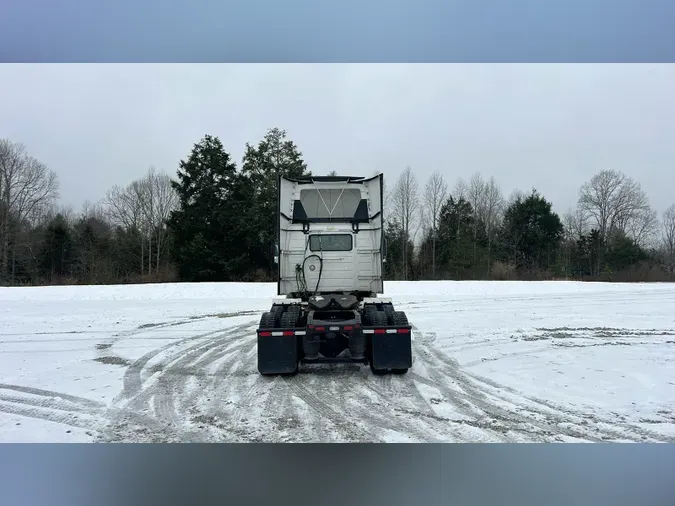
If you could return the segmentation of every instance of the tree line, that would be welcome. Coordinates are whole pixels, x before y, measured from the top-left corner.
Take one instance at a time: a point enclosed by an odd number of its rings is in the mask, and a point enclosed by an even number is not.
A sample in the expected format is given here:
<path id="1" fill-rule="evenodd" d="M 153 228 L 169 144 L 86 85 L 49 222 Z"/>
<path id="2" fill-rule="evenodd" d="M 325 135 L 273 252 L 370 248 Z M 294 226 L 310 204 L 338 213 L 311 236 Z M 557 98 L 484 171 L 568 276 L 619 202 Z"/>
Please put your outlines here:
<path id="1" fill-rule="evenodd" d="M 294 177 L 312 174 L 296 144 L 279 128 L 271 128 L 257 144 L 247 144 L 239 166 L 217 136 L 206 135 L 195 144 L 172 176 L 151 167 L 142 177 L 125 186 L 113 186 L 99 203 L 87 203 L 79 213 L 60 205 L 58 176 L 30 154 L 21 143 L 0 139 L 0 282 L 4 285 L 89 284 L 176 281 L 272 281 L 276 274 L 272 248 L 276 232 L 276 177 L 280 174 Z M 413 169 L 408 166 L 391 185 L 385 180 L 385 236 L 387 240 L 386 280 L 452 279 L 459 280 L 558 279 L 621 281 L 675 281 L 675 203 L 659 217 L 639 183 L 618 171 L 601 170 L 580 187 L 577 206 L 560 216 L 549 201 L 535 189 L 504 196 L 494 177 L 486 178 L 478 173 L 450 187 L 441 172 L 435 172 L 421 185 Z"/>

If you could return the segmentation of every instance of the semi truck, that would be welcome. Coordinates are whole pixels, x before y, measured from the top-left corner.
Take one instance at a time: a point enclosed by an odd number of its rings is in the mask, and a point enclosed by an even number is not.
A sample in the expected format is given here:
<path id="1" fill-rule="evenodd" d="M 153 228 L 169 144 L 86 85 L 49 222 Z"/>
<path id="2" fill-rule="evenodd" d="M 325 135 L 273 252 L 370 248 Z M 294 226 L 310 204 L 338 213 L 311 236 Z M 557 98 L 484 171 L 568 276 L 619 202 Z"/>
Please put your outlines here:
<path id="1" fill-rule="evenodd" d="M 277 296 L 272 302 L 270 310 L 262 314 L 257 331 L 257 350 L 258 372 L 263 375 L 293 375 L 298 373 L 300 364 L 324 364 L 347 363 L 369 365 L 374 374 L 405 374 L 412 365 L 411 326 L 405 313 L 396 309 L 391 298 L 384 297 L 383 277 L 387 243 L 384 236 L 383 203 L 383 177 L 381 173 L 372 177 L 326 176 L 278 177 L 276 226 L 277 231 L 273 254 L 277 270 Z"/>

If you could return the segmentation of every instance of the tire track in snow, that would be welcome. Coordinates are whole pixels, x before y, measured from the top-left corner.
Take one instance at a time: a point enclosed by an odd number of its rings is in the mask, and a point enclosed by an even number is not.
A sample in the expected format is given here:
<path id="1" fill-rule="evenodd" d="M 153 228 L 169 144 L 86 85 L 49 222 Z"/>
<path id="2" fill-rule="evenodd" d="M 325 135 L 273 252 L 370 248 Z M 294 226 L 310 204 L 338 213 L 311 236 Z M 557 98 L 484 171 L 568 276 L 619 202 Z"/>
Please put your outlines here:
<path id="1" fill-rule="evenodd" d="M 62 424 L 68 426 L 87 429 L 89 434 L 99 439 L 105 439 L 104 433 L 111 417 L 121 417 L 139 423 L 152 425 L 152 420 L 134 412 L 112 408 L 102 403 L 89 399 L 53 391 L 16 385 L 0 384 L 0 412 Z M 20 393 L 27 395 L 5 394 L 2 390 Z"/>
<path id="2" fill-rule="evenodd" d="M 152 403 L 156 417 L 181 430 L 185 436 L 193 440 L 203 439 L 205 434 L 186 427 L 190 425 L 210 425 L 218 430 L 218 439 L 225 437 L 230 440 L 259 440 L 258 430 L 245 427 L 247 421 L 243 416 L 243 409 L 236 409 L 229 413 L 217 409 L 209 413 L 200 413 L 198 408 L 199 402 L 210 401 L 209 405 L 233 405 L 232 398 L 238 399 L 238 405 L 255 404 L 265 394 L 258 389 L 262 386 L 263 378 L 256 370 L 246 371 L 242 369 L 254 363 L 251 356 L 256 344 L 255 333 L 245 332 L 255 327 L 249 322 L 214 334 L 200 335 L 183 341 L 199 341 L 186 348 L 179 343 L 173 343 L 143 356 L 129 368 L 126 379 L 126 392 L 123 398 L 135 409 L 148 409 L 148 404 Z M 155 374 L 150 386 L 141 380 L 150 360 L 154 359 L 161 353 L 167 353 L 169 357 Z M 197 381 L 213 378 L 209 385 L 194 385 Z M 214 374 L 209 369 L 219 361 L 223 361 Z M 268 394 L 268 399 L 279 398 Z M 240 338 L 236 337 L 239 333 L 244 335 Z"/>
<path id="3" fill-rule="evenodd" d="M 125 374 L 123 392 L 119 397 L 119 401 L 132 403 L 136 408 L 140 408 L 148 401 L 151 396 L 167 393 L 167 385 L 173 385 L 178 381 L 182 381 L 183 375 L 179 373 L 189 364 L 197 361 L 235 333 L 249 326 L 251 324 L 244 324 L 227 329 L 221 329 L 190 337 L 167 345 L 147 353 L 130 365 Z M 155 371 L 151 371 L 151 377 L 144 381 L 142 377 L 150 361 L 164 354 L 168 354 L 168 360 L 154 366 Z M 154 378 L 153 384 L 147 384 Z"/>
<path id="4" fill-rule="evenodd" d="M 420 441 L 514 441 L 514 436 L 532 441 L 548 442 L 562 436 L 597 442 L 615 439 L 642 441 L 647 433 L 651 439 L 664 440 L 662 436 L 644 430 L 625 433 L 620 430 L 585 425 L 569 411 L 522 396 L 514 390 L 478 377 L 462 369 L 457 362 L 439 351 L 418 329 L 414 329 L 414 364 L 407 376 L 374 376 L 362 366 L 328 367 L 289 377 L 266 378 L 258 374 L 255 364 L 255 324 L 249 322 L 231 328 L 198 335 L 166 345 L 141 357 L 127 369 L 120 403 L 137 412 L 154 408 L 154 424 L 147 423 L 148 439 L 155 440 L 205 441 L 380 441 L 387 438 L 385 431 L 392 431 Z M 421 385 L 440 391 L 444 399 L 433 404 L 420 389 Z M 164 354 L 166 358 L 160 365 L 148 365 Z"/>
<path id="5" fill-rule="evenodd" d="M 247 440 L 248 431 L 239 428 L 240 414 L 233 408 L 246 403 L 246 399 L 242 400 L 242 396 L 254 398 L 252 391 L 261 380 L 252 374 L 245 374 L 241 372 L 242 355 L 248 355 L 255 346 L 255 339 L 250 339 L 253 324 L 248 322 L 231 335 L 227 342 L 216 344 L 209 350 L 207 349 L 194 364 L 192 369 L 200 373 L 194 378 L 207 382 L 200 383 L 190 391 L 179 384 L 174 392 L 178 392 L 177 396 L 182 402 L 183 423 L 196 424 L 200 427 L 209 427 L 218 440 L 239 441 Z M 245 380 L 254 377 L 254 385 L 247 385 Z M 240 332 L 243 337 L 236 337 Z M 214 372 L 207 372 L 215 367 Z M 255 440 L 255 434 L 250 437 Z"/>
<path id="6" fill-rule="evenodd" d="M 430 386 L 438 388 L 445 394 L 451 394 L 445 384 L 444 377 L 451 379 L 461 386 L 464 393 L 451 392 L 454 396 L 465 399 L 483 411 L 486 415 L 506 424 L 505 429 L 531 436 L 538 440 L 549 441 L 556 436 L 563 435 L 593 442 L 606 442 L 610 440 L 630 440 L 634 442 L 645 442 L 646 436 L 656 441 L 672 442 L 675 438 L 662 435 L 636 427 L 603 419 L 596 415 L 585 417 L 579 413 L 575 414 L 573 409 L 560 407 L 548 402 L 526 396 L 513 389 L 462 370 L 457 362 L 439 351 L 430 347 L 424 347 L 420 352 L 431 358 L 429 370 L 432 381 L 414 374 L 415 379 Z M 596 426 L 599 421 L 607 426 L 603 428 Z M 523 412 L 532 414 L 536 417 L 524 415 Z M 595 426 L 589 424 L 589 419 L 594 422 Z M 513 406 L 513 410 L 507 409 L 508 405 Z M 623 426 L 625 431 L 616 429 Z M 529 428 L 527 426 L 534 428 L 534 432 Z"/>
<path id="7" fill-rule="evenodd" d="M 52 399 L 59 399 L 70 402 L 72 405 L 85 406 L 92 408 L 100 408 L 104 406 L 104 404 L 93 400 L 68 394 L 47 390 L 11 384 L 0 384 L 0 390 L 9 390 L 33 395 L 38 397 L 42 397 Z"/>
<path id="8" fill-rule="evenodd" d="M 0 384 L 0 412 L 53 422 L 79 428 L 90 429 L 101 424 L 103 420 L 102 416 L 104 405 L 88 399 L 62 393 L 17 385 Z M 5 391 L 14 392 L 6 395 Z"/>
<path id="9" fill-rule="evenodd" d="M 488 399 L 493 394 L 475 386 L 465 375 L 457 362 L 430 346 L 423 346 L 423 338 L 414 342 L 420 343 L 416 346 L 417 355 L 423 357 L 430 379 L 412 372 L 412 377 L 417 381 L 438 390 L 455 405 L 461 405 L 461 401 L 467 402 L 474 420 L 465 422 L 481 428 L 489 428 L 506 433 L 512 431 L 540 442 L 548 442 L 547 437 L 563 434 L 571 437 L 588 439 L 598 442 L 603 440 L 597 438 L 589 437 L 586 433 L 568 430 L 521 415 L 517 412 L 508 410 L 502 405 Z M 458 386 L 461 390 L 456 390 L 449 385 L 449 380 Z M 413 326 L 413 331 L 416 335 L 420 335 L 420 330 Z"/>
<path id="10" fill-rule="evenodd" d="M 630 423 L 617 420 L 611 420 L 596 413 L 585 413 L 572 407 L 564 407 L 537 397 L 523 395 L 513 388 L 502 385 L 474 373 L 466 372 L 467 377 L 477 383 L 482 384 L 489 388 L 498 389 L 511 395 L 519 397 L 529 403 L 521 405 L 523 409 L 532 411 L 546 418 L 552 416 L 569 419 L 565 423 L 584 426 L 592 423 L 596 424 L 596 430 L 602 433 L 601 440 L 606 441 L 608 436 L 615 439 L 631 440 L 635 442 L 649 442 L 648 439 L 654 442 L 662 442 L 675 443 L 675 437 L 666 435 L 640 427 Z M 499 395 L 506 402 L 513 402 L 508 395 Z M 604 424 L 606 428 L 598 428 L 597 424 Z M 534 406 L 532 410 L 530 405 Z"/>
<path id="11" fill-rule="evenodd" d="M 240 352 L 234 364 L 223 363 L 219 372 L 223 372 L 229 365 L 230 369 L 226 374 L 216 373 L 212 388 L 222 396 L 226 396 L 237 401 L 229 405 L 229 416 L 238 427 L 241 420 L 241 408 L 254 408 L 246 412 L 246 416 L 254 419 L 254 423 L 246 429 L 255 440 L 271 441 L 303 439 L 309 439 L 313 441 L 332 440 L 331 434 L 340 439 L 366 441 L 376 440 L 375 435 L 355 425 L 354 421 L 342 415 L 341 410 L 332 404 L 334 398 L 327 392 L 321 392 L 321 396 L 317 395 L 302 374 L 291 377 L 281 377 L 267 378 L 260 375 L 255 367 L 255 356 L 256 336 L 252 332 L 252 338 L 237 347 Z M 334 430 L 327 431 L 326 424 L 334 426 Z M 309 433 L 301 429 L 312 428 Z M 302 410 L 303 405 L 308 411 Z"/>
<path id="12" fill-rule="evenodd" d="M 291 387 L 294 395 L 305 403 L 314 417 L 313 426 L 313 441 L 382 442 L 378 428 L 399 432 L 401 427 L 390 413 L 382 413 L 381 406 L 367 396 L 368 389 L 363 385 L 367 378 L 361 365 L 336 364 L 331 367 L 310 367 L 300 375 L 286 380 Z"/>
<path id="13" fill-rule="evenodd" d="M 198 335 L 178 340 L 151 351 L 136 360 L 128 367 L 124 377 L 124 384 L 122 393 L 118 397 L 118 401 L 130 400 L 139 395 L 144 389 L 142 374 L 145 370 L 148 363 L 162 354 L 166 354 L 175 348 L 174 354 L 169 354 L 170 357 L 177 353 L 184 354 L 189 354 L 194 353 L 202 349 L 210 347 L 240 330 L 250 325 L 247 323 L 230 328 L 220 329 L 203 333 Z M 167 364 L 162 364 L 161 370 L 171 366 L 171 361 Z M 172 362 L 176 360 L 185 360 L 180 356 L 172 359 Z M 194 343 L 186 347 L 187 343 Z M 157 373 L 162 374 L 162 370 Z"/>
<path id="14" fill-rule="evenodd" d="M 415 386 L 411 380 L 402 376 L 373 376 L 366 367 L 362 369 L 357 366 L 357 370 L 346 370 L 330 384 L 339 392 L 328 392 L 328 396 L 334 396 L 341 400 L 340 411 L 358 416 L 367 424 L 397 433 L 404 437 L 421 442 L 438 442 L 447 440 L 449 435 L 454 440 L 460 439 L 458 426 L 447 422 L 451 421 L 437 415 Z M 374 400 L 370 394 L 375 396 Z"/>
<path id="15" fill-rule="evenodd" d="M 311 418 L 323 425 L 327 422 L 335 426 L 337 432 L 346 439 L 366 441 L 377 440 L 375 435 L 355 426 L 353 421 L 343 415 L 331 405 L 331 398 L 326 402 L 303 384 L 301 377 L 269 379 L 258 374 L 252 354 L 256 345 L 256 336 L 253 332 L 239 339 L 232 338 L 230 342 L 217 344 L 223 335 L 200 342 L 197 346 L 181 351 L 182 357 L 165 365 L 154 385 L 143 390 L 142 395 L 136 394 L 132 405 L 138 409 L 152 396 L 155 409 L 155 416 L 175 424 L 184 423 L 191 409 L 193 417 L 211 425 L 237 440 L 259 440 L 278 439 L 279 434 L 274 434 L 274 428 L 288 432 L 307 425 L 307 420 L 300 421 L 303 416 L 302 410 L 296 407 L 293 397 L 299 399 L 308 407 Z M 192 377 L 213 376 L 212 381 L 197 392 L 187 393 L 184 378 L 178 378 L 177 371 L 190 368 Z M 140 373 L 155 355 L 152 351 L 133 365 L 133 375 L 137 384 Z M 209 375 L 204 371 L 223 357 L 233 357 L 234 361 L 224 360 L 215 373 Z M 231 336 L 247 327 L 252 327 L 248 324 L 228 330 L 227 335 Z M 202 407 L 212 407 L 202 414 L 195 407 L 206 400 L 208 404 Z M 284 427 L 284 421 L 292 420 L 294 427 Z M 313 431 L 313 436 L 323 439 L 324 433 Z M 188 407 L 175 409 L 180 404 Z M 139 389 L 134 385 L 132 392 Z"/>
<path id="16" fill-rule="evenodd" d="M 283 378 L 286 384 L 295 396 L 299 398 L 326 421 L 334 425 L 338 434 L 345 436 L 349 442 L 381 442 L 380 437 L 371 430 L 360 426 L 362 420 L 355 420 L 350 418 L 327 402 L 323 400 L 314 392 L 297 380 L 298 376 L 291 378 Z"/>
<path id="17" fill-rule="evenodd" d="M 118 406 L 123 406 L 126 412 L 131 411 L 140 414 L 140 420 L 134 420 L 126 416 L 117 416 L 110 420 L 107 429 L 107 440 L 134 440 L 140 439 L 152 441 L 198 441 L 201 435 L 184 423 L 184 414 L 176 409 L 174 390 L 177 386 L 182 387 L 188 375 L 182 373 L 185 365 L 194 362 L 237 331 L 251 325 L 247 323 L 242 325 L 208 332 L 175 341 L 145 354 L 130 365 L 124 375 L 122 392 L 116 397 L 115 402 Z M 169 359 L 148 368 L 148 363 L 165 355 Z"/>
<path id="18" fill-rule="evenodd" d="M 219 430 L 219 437 L 225 436 L 234 441 L 261 440 L 255 427 L 250 427 L 248 418 L 244 415 L 251 416 L 250 411 L 245 413 L 246 409 L 261 403 L 264 393 L 259 390 L 263 378 L 254 370 L 249 371 L 243 370 L 250 361 L 245 362 L 243 357 L 249 357 L 256 344 L 256 337 L 253 331 L 254 325 L 248 323 L 235 333 L 241 333 L 241 337 L 231 336 L 230 340 L 203 354 L 193 367 L 198 370 L 207 370 L 217 365 L 215 372 L 203 375 L 205 379 L 211 378 L 208 384 L 200 385 L 188 394 L 181 390 L 178 398 L 182 400 L 186 407 L 182 412 L 191 412 L 193 420 L 201 420 Z"/>

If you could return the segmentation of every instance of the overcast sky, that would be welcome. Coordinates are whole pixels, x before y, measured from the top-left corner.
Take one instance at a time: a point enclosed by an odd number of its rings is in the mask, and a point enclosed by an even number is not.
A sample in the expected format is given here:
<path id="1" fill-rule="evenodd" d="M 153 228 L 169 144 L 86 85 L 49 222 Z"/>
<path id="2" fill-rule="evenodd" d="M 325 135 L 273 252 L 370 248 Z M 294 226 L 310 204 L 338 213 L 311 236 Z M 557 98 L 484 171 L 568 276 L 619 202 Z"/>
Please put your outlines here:
<path id="1" fill-rule="evenodd" d="M 535 187 L 562 212 L 576 203 L 579 186 L 600 169 L 617 169 L 641 182 L 659 213 L 675 201 L 675 65 L 272 65 L 45 65 L 0 65 L 0 137 L 24 143 L 29 151 L 59 175 L 62 203 L 79 208 L 85 200 L 98 201 L 113 184 L 126 184 L 142 175 L 151 165 L 172 175 L 194 145 L 205 134 L 218 135 L 239 165 L 247 142 L 256 143 L 270 126 L 283 128 L 298 145 L 313 173 L 322 174 L 332 170 L 357 176 L 381 171 L 392 180 L 408 165 L 416 171 L 422 186 L 430 173 L 438 169 L 453 187 L 457 179 L 479 172 L 486 177 L 494 176 L 507 195 L 514 189 L 528 191 Z"/>

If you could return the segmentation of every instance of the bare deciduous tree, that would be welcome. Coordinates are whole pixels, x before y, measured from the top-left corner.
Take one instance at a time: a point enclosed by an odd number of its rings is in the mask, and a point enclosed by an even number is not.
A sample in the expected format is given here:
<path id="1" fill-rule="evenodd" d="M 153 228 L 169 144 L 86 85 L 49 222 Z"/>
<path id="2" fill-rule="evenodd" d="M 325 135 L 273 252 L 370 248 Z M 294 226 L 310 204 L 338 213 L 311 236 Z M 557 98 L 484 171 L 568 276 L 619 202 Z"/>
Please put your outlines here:
<path id="1" fill-rule="evenodd" d="M 159 270 L 161 262 L 162 256 L 165 252 L 166 237 L 168 233 L 166 225 L 172 211 L 176 209 L 178 205 L 178 196 L 172 186 L 170 177 L 164 173 L 156 173 L 153 169 L 148 175 L 148 185 L 149 183 L 152 205 L 152 212 L 147 216 L 151 222 L 151 227 L 155 234 L 156 264 L 156 269 Z"/>
<path id="2" fill-rule="evenodd" d="M 473 241 L 473 255 L 474 277 L 477 275 L 477 242 L 478 232 L 480 224 L 479 220 L 483 210 L 484 181 L 479 173 L 474 173 L 471 178 L 468 185 L 467 199 L 473 208 L 474 214 L 474 218 L 472 227 Z"/>
<path id="3" fill-rule="evenodd" d="M 130 190 L 130 187 L 122 187 L 118 185 L 114 185 L 107 192 L 104 202 L 110 217 L 114 225 L 119 226 L 126 230 L 140 229 L 141 213 L 141 204 L 135 200 L 133 194 Z"/>
<path id="4" fill-rule="evenodd" d="M 0 139 L 0 256 L 2 264 L 2 275 L 9 275 L 13 278 L 16 245 L 10 248 L 12 238 L 15 234 L 13 223 L 26 223 L 33 224 L 43 216 L 54 203 L 58 197 L 58 181 L 56 175 L 44 164 L 28 154 L 22 144 L 12 142 L 6 139 Z M 12 261 L 12 271 L 9 270 L 10 256 Z"/>
<path id="5" fill-rule="evenodd" d="M 563 230 L 563 252 L 565 263 L 565 272 L 570 276 L 570 267 L 572 259 L 572 251 L 574 250 L 576 242 L 587 232 L 586 226 L 587 222 L 587 217 L 583 210 L 578 207 L 575 209 L 570 209 L 562 216 Z"/>
<path id="6" fill-rule="evenodd" d="M 652 207 L 647 207 L 634 213 L 628 221 L 625 228 L 628 234 L 635 242 L 639 246 L 644 248 L 652 244 L 655 238 L 658 227 L 658 214 Z"/>
<path id="7" fill-rule="evenodd" d="M 565 239 L 569 241 L 575 241 L 587 232 L 587 219 L 586 215 L 582 209 L 578 208 L 574 210 L 571 209 L 563 215 L 562 219 L 564 228 Z"/>
<path id="8" fill-rule="evenodd" d="M 384 221 L 383 226 L 390 222 L 390 217 L 391 195 L 388 188 L 388 179 L 383 175 L 382 197 L 383 205 Z M 380 171 L 375 171 L 374 174 L 376 176 L 380 174 Z"/>
<path id="9" fill-rule="evenodd" d="M 391 195 L 391 200 L 394 215 L 401 225 L 404 237 L 402 246 L 404 279 L 408 279 L 408 265 L 410 252 L 408 246 L 408 241 L 416 235 L 417 230 L 413 231 L 416 224 L 417 213 L 420 207 L 418 198 L 419 184 L 411 168 L 407 167 L 400 176 Z"/>
<path id="10" fill-rule="evenodd" d="M 120 227 L 127 232 L 138 232 L 140 235 L 140 262 L 141 272 L 144 272 L 145 266 L 145 238 L 142 233 L 143 225 L 143 211 L 142 194 L 139 190 L 139 185 L 138 181 L 134 181 L 126 187 L 115 185 L 108 191 L 104 201 L 111 220 L 114 225 Z"/>
<path id="11" fill-rule="evenodd" d="M 457 184 L 454 192 L 456 199 L 463 198 L 472 206 L 475 218 L 472 228 L 473 232 L 474 268 L 477 268 L 477 247 L 478 231 L 482 228 L 488 241 L 486 275 L 490 275 L 492 259 L 492 248 L 506 204 L 503 194 L 494 177 L 484 180 L 480 173 L 474 173 L 468 183 L 460 179 Z"/>
<path id="12" fill-rule="evenodd" d="M 672 275 L 675 270 L 675 204 L 673 204 L 664 212 L 662 222 L 662 237 L 666 253 L 668 265 L 671 275 Z"/>
<path id="13" fill-rule="evenodd" d="M 513 205 L 519 200 L 522 201 L 526 199 L 528 195 L 523 191 L 519 189 L 514 189 L 511 193 L 505 203 L 505 208 L 511 207 Z"/>
<path id="14" fill-rule="evenodd" d="M 432 243 L 432 277 L 435 278 L 436 274 L 436 247 L 438 227 L 438 222 L 441 210 L 447 196 L 447 184 L 442 175 L 438 172 L 434 172 L 429 179 L 425 187 L 424 200 L 425 215 L 422 218 L 424 222 L 428 222 L 430 227 Z"/>
<path id="15" fill-rule="evenodd" d="M 488 242 L 487 274 L 490 275 L 492 263 L 492 247 L 497 235 L 504 210 L 505 202 L 502 192 L 493 176 L 484 184 L 484 204 L 483 209 L 484 215 L 482 218 L 486 228 L 486 234 Z"/>
<path id="16" fill-rule="evenodd" d="M 463 179 L 459 178 L 456 183 L 452 195 L 455 200 L 466 199 L 468 194 L 469 189 L 467 183 Z"/>
<path id="17" fill-rule="evenodd" d="M 127 231 L 136 230 L 140 235 L 140 251 L 141 271 L 152 275 L 154 259 L 156 272 L 160 267 L 162 256 L 165 252 L 167 231 L 165 225 L 170 214 L 176 207 L 178 203 L 178 197 L 171 185 L 170 177 L 164 173 L 158 173 L 152 166 L 143 178 L 134 181 L 124 188 L 116 186 L 109 190 L 105 202 L 112 221 Z"/>
<path id="18" fill-rule="evenodd" d="M 611 170 L 603 170 L 594 176 L 587 182 L 582 185 L 578 202 L 580 209 L 584 211 L 586 215 L 594 220 L 603 241 L 607 241 L 614 232 L 625 233 L 630 221 L 634 219 L 649 208 L 648 198 L 638 183 L 620 172 Z"/>

